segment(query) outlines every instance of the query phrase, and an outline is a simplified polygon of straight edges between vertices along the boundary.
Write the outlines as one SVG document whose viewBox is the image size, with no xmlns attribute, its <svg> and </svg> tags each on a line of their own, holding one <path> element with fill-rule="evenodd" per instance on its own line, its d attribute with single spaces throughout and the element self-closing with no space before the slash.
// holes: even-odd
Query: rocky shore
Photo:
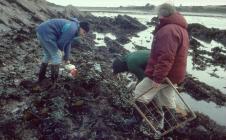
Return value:
<svg viewBox="0 0 226 140">
<path fill-rule="evenodd" d="M 127 78 L 116 79 L 111 72 L 111 63 L 115 56 L 119 54 L 124 54 L 128 52 L 123 46 L 123 42 L 130 41 L 122 36 L 133 36 L 140 31 L 145 30 L 147 27 L 139 22 L 135 19 L 128 16 L 122 16 L 120 15 L 115 18 L 103 17 L 96 17 L 86 12 L 81 12 L 72 6 L 56 8 L 50 5 L 44 0 L 2 0 L 0 3 L 0 39 L 1 37 L 0 49 L 0 139 L 5 140 L 61 140 L 84 139 L 99 139 L 122 140 L 129 139 L 133 140 L 142 139 L 153 139 L 145 135 L 139 128 L 139 124 L 127 125 L 126 119 L 132 118 L 134 109 L 127 101 L 131 98 L 131 94 L 125 86 L 128 82 Z M 35 34 L 35 27 L 48 18 L 62 18 L 77 17 L 81 20 L 88 20 L 92 26 L 92 30 L 87 37 L 78 44 L 74 44 L 72 50 L 72 58 L 71 62 L 76 65 L 78 72 L 76 79 L 71 79 L 61 76 L 55 89 L 49 89 L 50 84 L 50 80 L 46 79 L 42 84 L 42 89 L 38 90 L 31 87 L 32 83 L 36 80 L 40 62 L 41 54 L 41 50 Z M 173 139 L 209 139 L 222 140 L 226 138 L 226 128 L 217 124 L 206 116 L 197 112 L 197 119 L 188 124 L 184 127 L 173 132 Z M 225 94 L 196 80 L 189 75 L 182 88 L 189 93 L 198 99 L 213 101 L 220 105 L 225 105 Z M 106 47 L 97 47 L 94 40 L 96 37 L 92 32 L 109 33 L 116 35 L 117 39 L 112 41 L 109 37 L 104 39 Z M 190 29 L 191 35 L 198 36 L 198 33 L 193 32 L 196 26 Z M 218 38 L 220 42 L 225 40 Z M 218 63 L 223 64 L 223 62 Z"/>
</svg>

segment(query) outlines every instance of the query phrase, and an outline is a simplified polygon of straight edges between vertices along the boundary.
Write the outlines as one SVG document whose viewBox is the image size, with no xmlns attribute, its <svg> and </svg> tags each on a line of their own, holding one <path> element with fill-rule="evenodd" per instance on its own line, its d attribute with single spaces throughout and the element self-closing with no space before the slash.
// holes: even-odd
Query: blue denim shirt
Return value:
<svg viewBox="0 0 226 140">
<path fill-rule="evenodd" d="M 69 20 L 65 19 L 51 19 L 47 21 L 42 23 L 38 26 L 36 30 L 39 35 L 45 40 L 43 41 L 55 41 L 57 45 L 58 48 L 62 51 L 64 51 L 64 60 L 68 60 L 70 55 L 71 45 L 71 43 L 74 37 L 78 36 L 79 32 L 79 21 L 75 18 L 73 18 Z"/>
</svg>

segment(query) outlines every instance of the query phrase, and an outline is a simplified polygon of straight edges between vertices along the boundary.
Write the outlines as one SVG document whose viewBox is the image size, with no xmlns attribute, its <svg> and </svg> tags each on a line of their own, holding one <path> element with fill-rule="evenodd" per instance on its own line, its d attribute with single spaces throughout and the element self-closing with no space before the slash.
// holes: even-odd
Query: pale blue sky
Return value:
<svg viewBox="0 0 226 140">
<path fill-rule="evenodd" d="M 56 4 L 65 6 L 71 4 L 75 6 L 90 6 L 94 7 L 96 6 L 113 7 L 124 6 L 135 5 L 142 6 L 148 3 L 155 5 L 157 5 L 161 4 L 165 2 L 169 2 L 177 6 L 181 4 L 184 5 L 189 6 L 193 5 L 192 6 L 202 5 L 200 6 L 207 5 L 226 5 L 226 0 L 46 0 L 48 1 Z"/>
</svg>

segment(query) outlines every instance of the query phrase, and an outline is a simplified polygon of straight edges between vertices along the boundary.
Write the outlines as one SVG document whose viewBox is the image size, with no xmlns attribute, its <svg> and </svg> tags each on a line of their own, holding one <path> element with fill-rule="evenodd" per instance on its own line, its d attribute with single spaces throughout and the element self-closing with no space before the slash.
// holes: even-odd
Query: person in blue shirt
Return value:
<svg viewBox="0 0 226 140">
<path fill-rule="evenodd" d="M 56 81 L 58 77 L 59 70 L 59 66 L 62 62 L 64 59 L 65 63 L 70 63 L 69 59 L 70 55 L 71 45 L 73 38 L 81 36 L 82 38 L 89 30 L 89 23 L 85 21 L 83 21 L 79 22 L 76 18 L 72 18 L 70 19 L 51 19 L 44 22 L 39 25 L 36 29 L 37 37 L 43 50 L 43 56 L 42 63 L 40 69 L 38 78 L 38 82 L 41 82 L 45 77 L 48 64 L 49 63 L 51 63 L 51 81 L 55 84 Z"/>
</svg>

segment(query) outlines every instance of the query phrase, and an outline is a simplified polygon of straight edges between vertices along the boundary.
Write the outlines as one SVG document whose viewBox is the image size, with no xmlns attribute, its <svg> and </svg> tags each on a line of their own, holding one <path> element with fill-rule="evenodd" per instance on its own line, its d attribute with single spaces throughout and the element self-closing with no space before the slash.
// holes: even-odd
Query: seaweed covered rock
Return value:
<svg viewBox="0 0 226 140">
<path fill-rule="evenodd" d="M 122 47 L 124 46 L 121 45 L 116 41 L 109 39 L 111 38 L 105 37 L 104 40 L 108 47 L 109 47 L 109 51 L 112 53 L 123 54 L 130 52 L 129 51 Z"/>
<path fill-rule="evenodd" d="M 136 19 L 126 15 L 118 15 L 118 16 L 114 18 L 104 17 L 97 17 L 92 19 L 92 21 L 90 21 L 93 25 L 93 29 L 98 32 L 104 33 L 111 32 L 119 36 L 129 36 L 133 35 L 138 32 L 143 30 L 147 29 L 147 27 L 141 23 Z"/>
<path fill-rule="evenodd" d="M 120 36 L 118 37 L 117 37 L 116 41 L 117 41 L 122 44 L 126 44 L 132 41 L 126 36 Z"/>
<path fill-rule="evenodd" d="M 213 87 L 209 86 L 204 83 L 199 81 L 193 77 L 187 75 L 185 80 L 183 84 L 184 90 L 190 94 L 191 94 L 191 96 L 198 100 L 203 99 L 201 100 L 205 99 L 207 101 L 212 101 L 219 105 L 226 105 L 225 103 L 226 101 L 226 95 L 221 92 L 220 90 L 216 89 Z"/>
<path fill-rule="evenodd" d="M 156 26 L 159 22 L 159 21 L 158 17 L 153 17 L 150 22 L 146 23 L 151 26 Z"/>
<path fill-rule="evenodd" d="M 94 28 L 94 31 L 109 32 L 114 34 L 129 35 L 133 34 L 145 28 L 144 26 L 127 16 L 120 16 L 115 18 L 99 18 L 79 11 L 70 6 L 65 11 L 64 7 L 50 4 L 43 0 L 6 0 L 0 1 L 0 6 L 2 10 L 0 20 L 0 28 L 9 29 L 9 32 L 1 32 L 0 37 L 1 41 L 0 48 L 0 97 L 0 139 L 7 140 L 16 139 L 29 140 L 33 139 L 58 140 L 89 139 L 115 139 L 119 140 L 130 139 L 151 139 L 151 137 L 147 136 L 139 129 L 140 123 L 136 123 L 133 125 L 128 125 L 128 120 L 134 116 L 134 109 L 128 101 L 132 98 L 132 93 L 125 88 L 129 81 L 123 74 L 120 78 L 113 76 L 111 67 L 114 54 L 125 54 L 127 52 L 120 43 L 109 38 L 104 38 L 108 47 L 97 47 L 94 43 L 94 36 L 91 31 L 79 44 L 74 43 L 71 52 L 72 58 L 71 63 L 75 65 L 78 70 L 78 74 L 75 79 L 71 79 L 60 74 L 56 87 L 52 89 L 48 88 L 50 82 L 48 78 L 43 82 L 43 89 L 38 92 L 32 92 L 32 82 L 36 82 L 41 55 L 40 47 L 35 34 L 35 27 L 42 21 L 51 18 L 77 16 L 81 19 L 85 18 L 89 20 Z M 208 137 L 215 136 L 219 139 L 224 139 L 222 131 L 218 131 L 217 127 L 213 126 L 209 118 L 202 118 L 198 120 L 205 123 L 199 123 L 200 127 L 196 126 L 200 133 L 207 131 L 208 133 L 212 127 L 213 135 L 207 135 Z M 190 140 L 197 136 L 198 138 L 199 132 L 195 135 L 189 133 L 185 136 Z M 183 139 L 184 135 L 173 133 L 179 139 Z M 191 124 L 185 131 L 192 132 L 193 128 Z M 129 23 L 129 28 L 124 29 L 125 24 Z M 214 52 L 219 53 L 219 50 L 215 49 Z M 189 85 L 194 86 L 191 81 Z M 213 97 L 220 99 L 217 95 Z M 47 77 L 51 76 L 47 73 Z"/>
<path fill-rule="evenodd" d="M 225 136 L 226 131 L 224 130 L 226 130 L 224 126 L 220 126 L 216 124 L 216 123 L 211 120 L 206 116 L 200 113 L 196 112 L 197 118 L 191 122 L 190 122 L 182 128 L 177 129 L 174 133 L 175 133 L 174 138 L 177 139 L 182 139 L 180 138 L 187 139 L 205 139 L 209 140 L 213 139 L 216 140 L 220 139 L 222 140 L 226 138 L 226 134 Z"/>
<path fill-rule="evenodd" d="M 223 44 L 224 45 L 226 45 L 226 41 L 225 37 L 226 33 L 226 30 L 221 30 L 214 28 L 208 28 L 203 25 L 202 25 L 198 23 L 192 23 L 194 24 L 189 24 L 188 27 L 188 31 L 190 35 L 195 37 L 199 39 L 204 41 L 209 42 L 212 40 L 218 41 L 219 42 Z"/>
<path fill-rule="evenodd" d="M 115 23 L 116 24 L 121 28 L 123 28 L 129 31 L 136 31 L 143 30 L 147 28 L 146 26 L 140 23 L 140 22 L 133 18 L 129 16 L 125 15 L 124 16 L 120 15 L 116 17 L 114 22 L 113 21 L 113 25 Z"/>
</svg>

